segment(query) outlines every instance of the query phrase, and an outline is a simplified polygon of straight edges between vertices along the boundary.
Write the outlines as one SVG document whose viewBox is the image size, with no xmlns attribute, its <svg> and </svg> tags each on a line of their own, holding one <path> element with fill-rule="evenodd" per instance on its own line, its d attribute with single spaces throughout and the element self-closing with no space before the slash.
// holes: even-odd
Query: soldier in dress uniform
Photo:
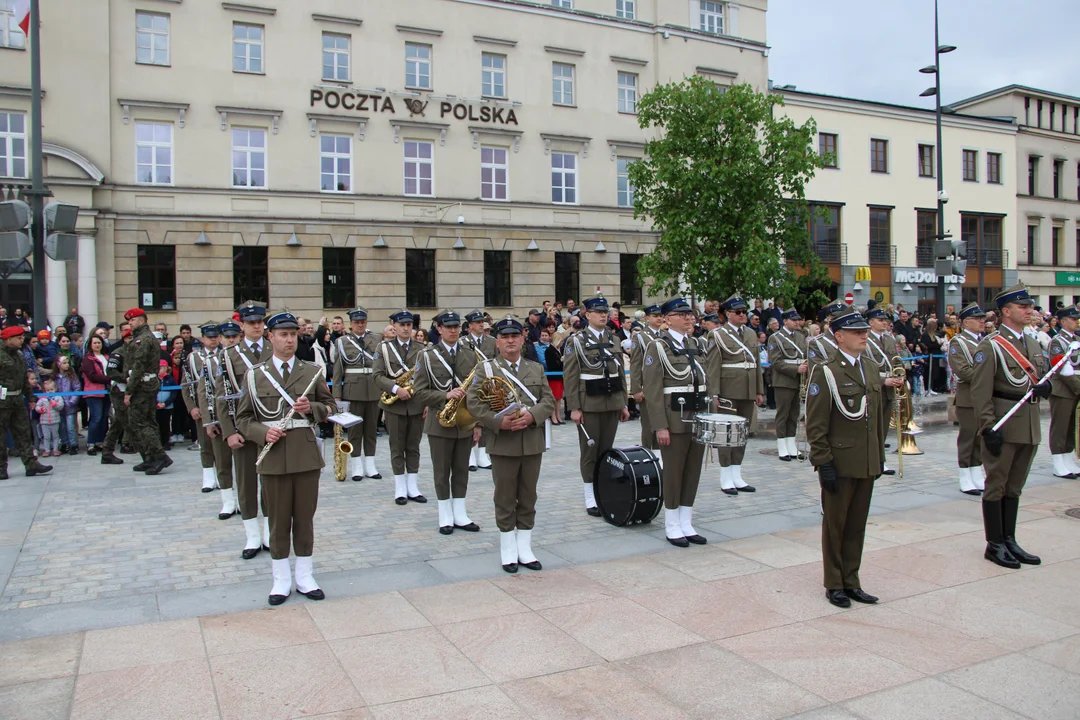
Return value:
<svg viewBox="0 0 1080 720">
<path fill-rule="evenodd" d="M 380 339 L 379 335 L 367 331 L 368 316 L 366 309 L 360 307 L 349 312 L 350 332 L 339 337 L 331 347 L 333 370 L 333 393 L 341 409 L 363 418 L 362 422 L 347 428 L 348 440 L 353 448 L 346 475 L 359 482 L 364 477 L 378 479 L 382 477 L 375 464 L 380 391 L 374 383 L 373 369 Z"/>
<path fill-rule="evenodd" d="M 899 355 L 894 337 L 888 332 L 892 322 L 882 308 L 874 307 L 864 315 L 871 329 L 867 339 L 865 354 L 878 365 L 883 387 L 883 397 L 881 405 L 881 426 L 887 436 L 890 417 L 893 412 L 893 405 L 896 389 L 907 381 L 893 376 L 891 367 L 899 365 Z M 883 475 L 895 475 L 896 471 L 886 467 L 883 454 Z M 897 439 L 901 437 L 903 429 L 897 428 Z M 898 440 L 898 453 L 903 451 Z"/>
<path fill-rule="evenodd" d="M 818 364 L 834 360 L 837 346 L 831 327 L 831 321 L 834 317 L 847 312 L 850 308 L 843 301 L 834 300 L 821 308 L 818 313 L 818 322 L 823 325 L 822 332 L 818 335 L 808 340 L 808 347 L 807 351 L 808 361 L 811 371 Z"/>
<path fill-rule="evenodd" d="M 236 320 L 229 319 L 219 325 L 218 327 L 221 338 L 220 346 L 222 351 L 223 361 L 225 360 L 225 350 L 238 344 L 244 331 Z M 224 372 L 224 363 L 222 365 L 222 372 Z"/>
<path fill-rule="evenodd" d="M 479 361 L 474 378 L 467 391 L 466 407 L 484 429 L 491 458 L 496 522 L 500 532 L 501 565 L 506 572 L 516 573 L 519 564 L 531 570 L 541 570 L 541 565 L 531 549 L 531 537 L 534 526 L 538 481 L 543 453 L 546 449 L 546 422 L 554 411 L 555 401 L 541 364 L 522 357 L 523 325 L 514 315 L 508 315 L 495 324 L 493 331 L 496 337 L 497 358 Z M 499 413 L 481 398 L 481 389 L 488 390 L 488 378 L 500 378 L 509 400 L 519 405 L 518 411 Z"/>
<path fill-rule="evenodd" d="M 257 468 L 263 479 L 263 493 L 269 518 L 273 584 L 268 600 L 270 605 L 281 605 L 291 593 L 293 577 L 289 562 L 290 548 L 295 554 L 295 584 L 298 592 L 313 600 L 323 600 L 325 595 L 313 577 L 312 559 L 314 540 L 313 518 L 317 508 L 319 478 L 324 462 L 315 440 L 316 426 L 336 412 L 335 402 L 326 385 L 324 372 L 319 366 L 295 358 L 299 323 L 294 315 L 286 311 L 274 314 L 267 321 L 273 353 L 271 359 L 253 368 L 244 379 L 244 393 L 237 410 L 236 424 L 242 435 L 255 441 L 261 447 L 271 443 L 271 447 Z"/>
<path fill-rule="evenodd" d="M 464 344 L 487 359 L 493 359 L 497 354 L 496 339 L 487 331 L 491 328 L 485 328 L 485 313 L 481 310 L 477 309 L 465 315 L 465 320 L 467 324 L 467 333 L 462 339 Z M 483 434 L 471 450 L 469 465 L 470 471 L 491 468 L 491 461 L 486 449 L 486 438 Z"/>
<path fill-rule="evenodd" d="M 807 391 L 807 436 L 811 451 L 811 463 L 818 471 L 823 503 L 822 549 L 826 597 L 835 606 L 849 607 L 851 602 L 876 603 L 878 599 L 862 590 L 859 574 L 867 520 L 875 479 L 882 474 L 885 430 L 882 426 L 882 383 L 879 366 L 864 354 L 870 327 L 861 314 L 852 311 L 834 318 L 830 324 L 837 346 L 833 359 L 814 366 Z"/>
<path fill-rule="evenodd" d="M 241 555 L 242 559 L 252 559 L 263 549 L 269 550 L 270 531 L 264 496 L 259 492 L 258 472 L 255 463 L 259 447 L 243 435 L 236 422 L 237 403 L 229 401 L 224 395 L 217 397 L 217 417 L 221 425 L 222 434 L 232 452 L 235 471 L 235 479 L 240 511 L 244 526 L 246 541 Z M 244 336 L 237 344 L 225 351 L 224 370 L 234 394 L 244 392 L 246 375 L 255 366 L 270 359 L 273 349 L 264 336 L 266 308 L 249 300 L 237 309 Z M 261 505 L 264 517 L 260 528 L 258 516 Z"/>
<path fill-rule="evenodd" d="M 428 437 L 439 516 L 439 532 L 447 536 L 457 529 L 473 532 L 479 531 L 479 527 L 469 519 L 466 509 L 466 499 L 469 475 L 469 453 L 482 430 L 479 426 L 459 425 L 444 428 L 439 421 L 438 414 L 450 400 L 458 401 L 463 410 L 466 390 L 462 385 L 477 362 L 477 354 L 459 341 L 461 316 L 450 310 L 442 310 L 435 319 L 441 342 L 422 350 L 413 385 L 413 393 L 415 400 L 428 408 L 423 430 Z"/>
<path fill-rule="evenodd" d="M 1050 400 L 1050 447 L 1056 477 L 1080 478 L 1080 467 L 1075 458 L 1076 416 L 1077 405 L 1080 400 L 1080 354 L 1070 349 L 1070 344 L 1078 340 L 1077 333 L 1080 312 L 1074 305 L 1058 310 L 1059 332 L 1051 341 L 1049 348 L 1051 366 L 1067 354 L 1071 357 L 1067 364 L 1073 369 L 1060 371 L 1052 378 L 1053 391 Z"/>
<path fill-rule="evenodd" d="M 774 390 L 776 405 L 775 428 L 779 460 L 788 462 L 796 458 L 801 459 L 796 443 L 796 436 L 801 408 L 800 388 L 806 379 L 809 368 L 806 357 L 806 338 L 798 330 L 798 322 L 801 318 L 795 309 L 789 309 L 781 314 L 782 327 L 771 335 L 767 342 L 769 362 L 772 368 L 772 383 Z"/>
<path fill-rule="evenodd" d="M 726 323 L 707 334 L 708 348 L 706 365 L 711 395 L 731 402 L 735 408 L 735 413 L 751 422 L 754 412 L 754 405 L 761 406 L 764 402 L 765 390 L 757 334 L 747 326 L 747 306 L 745 300 L 735 295 L 723 302 Z M 745 447 L 718 448 L 722 492 L 733 496 L 741 492 L 755 492 L 755 488 L 744 481 L 741 475 L 741 467 L 745 453 Z"/>
<path fill-rule="evenodd" d="M 598 458 L 613 446 L 619 422 L 629 420 L 625 385 L 621 345 L 607 327 L 609 309 L 607 300 L 599 293 L 586 301 L 584 305 L 587 328 L 568 338 L 564 345 L 563 371 L 565 394 L 571 420 L 579 426 L 580 471 L 584 485 L 585 509 L 590 516 L 599 517 L 601 513 L 596 502 L 593 483 L 595 466 Z"/>
<path fill-rule="evenodd" d="M 27 368 L 21 351 L 25 338 L 25 329 L 21 324 L 3 329 L 0 333 L 4 348 L 0 353 L 0 427 L 0 437 L 5 437 L 9 430 L 13 441 L 13 449 L 23 462 L 26 476 L 30 477 L 50 472 L 52 467 L 40 463 L 34 455 L 33 439 L 26 404 L 34 405 L 36 398 L 27 378 Z M 0 479 L 9 479 L 7 464 L 9 452 L 5 443 L 0 443 Z"/>
<path fill-rule="evenodd" d="M 218 519 L 228 519 L 237 513 L 236 495 L 233 487 L 231 451 L 221 435 L 221 427 L 217 417 L 216 397 L 221 391 L 222 353 L 219 348 L 220 340 L 220 330 L 217 322 L 207 322 L 200 327 L 203 348 L 190 352 L 187 359 L 186 375 L 190 384 L 183 394 L 189 413 L 196 425 L 202 466 L 202 492 L 222 488 L 222 506 Z"/>
<path fill-rule="evenodd" d="M 414 398 L 410 389 L 399 385 L 398 381 L 407 371 L 417 369 L 419 356 L 425 346 L 413 339 L 413 314 L 406 309 L 390 315 L 396 337 L 380 343 L 375 355 L 374 374 L 375 383 L 380 392 L 396 396 L 396 401 L 390 404 L 381 403 L 388 432 L 392 467 L 395 486 L 395 504 L 405 505 L 408 500 L 420 503 L 428 502 L 417 487 L 420 457 L 420 444 L 423 432 L 423 404 Z"/>
<path fill-rule="evenodd" d="M 977 303 L 971 303 L 962 309 L 958 316 L 963 329 L 950 340 L 948 361 L 953 373 L 957 380 L 954 405 L 959 425 L 957 444 L 959 472 L 959 490 L 970 495 L 981 495 L 985 486 L 985 477 L 982 465 L 981 442 L 978 435 L 978 425 L 971 394 L 971 383 L 974 371 L 973 360 L 984 329 L 986 314 Z"/>
<path fill-rule="evenodd" d="M 102 447 L 101 464 L 123 464 L 124 461 L 115 455 L 116 445 L 123 442 L 128 422 L 128 409 L 124 402 L 127 375 L 125 361 L 130 345 L 131 330 L 128 328 L 122 331 L 121 344 L 108 355 L 105 371 L 106 376 L 109 381 L 109 394 L 113 411 L 113 418 L 108 430 Z M 147 458 L 143 455 L 141 463 L 132 467 L 134 472 L 146 471 Z"/>
<path fill-rule="evenodd" d="M 1046 369 L 1041 349 L 1037 341 L 1023 331 L 1029 325 L 1034 302 L 1025 286 L 1018 284 L 999 293 L 995 298 L 999 316 L 998 330 L 984 337 L 979 343 L 973 356 L 974 371 L 971 383 L 971 396 L 982 442 L 983 458 L 987 473 L 982 505 L 986 546 L 984 557 L 1001 566 L 1016 569 L 1022 564 L 1039 564 L 1041 559 L 1023 550 L 1016 541 L 1015 535 L 1020 496 L 1041 439 L 1039 400 L 1051 396 L 1052 383 L 1040 381 Z M 993 426 L 1020 401 L 1030 388 L 1034 391 L 1030 399 L 1024 402 L 1000 429 L 994 431 Z"/>
<path fill-rule="evenodd" d="M 123 315 L 132 328 L 132 340 L 126 360 L 128 378 L 123 402 L 128 408 L 128 430 L 136 447 L 146 457 L 146 467 L 144 471 L 147 475 L 158 475 L 173 462 L 162 448 L 156 417 L 156 397 L 161 385 L 158 373 L 160 365 L 160 345 L 150 329 L 145 311 L 140 308 L 132 308 Z"/>
<path fill-rule="evenodd" d="M 653 429 L 650 424 L 648 408 L 645 402 L 645 395 L 643 385 L 643 360 L 649 344 L 659 336 L 664 320 L 660 306 L 653 304 L 644 309 L 646 323 L 643 329 L 633 336 L 630 352 L 630 392 L 637 403 L 640 413 L 641 435 L 641 446 L 655 450 L 659 448 Z"/>
</svg>

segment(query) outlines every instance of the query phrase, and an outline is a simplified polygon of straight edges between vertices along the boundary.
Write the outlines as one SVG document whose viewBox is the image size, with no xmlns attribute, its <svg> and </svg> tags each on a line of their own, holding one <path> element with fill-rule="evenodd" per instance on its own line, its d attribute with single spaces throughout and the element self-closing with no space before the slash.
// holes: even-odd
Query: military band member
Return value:
<svg viewBox="0 0 1080 720">
<path fill-rule="evenodd" d="M 224 351 L 236 345 L 240 342 L 243 332 L 241 326 L 235 321 L 231 319 L 220 324 L 218 328 L 221 336 L 220 346 L 222 351 L 223 361 L 225 355 Z M 224 362 L 221 369 L 224 373 Z"/>
<path fill-rule="evenodd" d="M 822 550 L 826 595 L 830 603 L 840 607 L 849 607 L 851 602 L 874 603 L 879 599 L 862 591 L 859 574 L 867 520 L 875 479 L 880 476 L 883 465 L 885 429 L 881 424 L 882 384 L 879 366 L 864 354 L 870 326 L 858 312 L 852 311 L 835 318 L 830 324 L 837 346 L 835 357 L 812 368 L 807 393 L 807 435 L 811 450 L 811 463 L 818 471 L 823 503 Z"/>
<path fill-rule="evenodd" d="M 973 358 L 974 371 L 971 383 L 971 396 L 983 446 L 983 459 L 987 473 L 982 505 L 986 546 L 984 557 L 1000 566 L 1017 569 L 1021 563 L 1038 565 L 1041 559 L 1022 550 L 1015 538 L 1019 499 L 1041 439 L 1039 399 L 1049 397 L 1052 391 L 1051 382 L 1040 382 L 1045 370 L 1043 355 L 1037 341 L 1023 331 L 1030 323 L 1033 301 L 1024 285 L 1015 285 L 995 296 L 999 317 L 998 330 L 980 340 Z M 1030 401 L 1025 401 L 998 431 L 992 427 L 1020 401 L 1029 389 L 1034 389 Z"/>
<path fill-rule="evenodd" d="M 493 359 L 497 354 L 496 339 L 490 334 L 485 331 L 485 314 L 478 309 L 469 313 L 464 317 L 467 324 L 467 333 L 462 339 L 465 345 L 487 359 Z M 469 466 L 471 471 L 491 468 L 491 461 L 486 449 L 486 437 L 482 435 L 471 450 Z"/>
<path fill-rule="evenodd" d="M 380 343 L 375 355 L 374 376 L 376 385 L 380 392 L 396 396 L 396 400 L 390 404 L 380 403 L 384 412 L 384 420 L 389 436 L 390 453 L 395 486 L 395 504 L 404 505 L 410 500 L 420 503 L 428 502 L 418 489 L 418 478 L 420 458 L 420 444 L 423 432 L 423 404 L 413 397 L 410 387 L 399 385 L 398 380 L 411 370 L 415 371 L 423 345 L 413 339 L 413 314 L 405 309 L 390 316 L 397 337 Z"/>
<path fill-rule="evenodd" d="M 864 315 L 871 329 L 868 335 L 865 354 L 878 365 L 883 387 L 880 424 L 887 436 L 890 418 L 893 413 L 893 405 L 896 389 L 906 382 L 906 379 L 892 376 L 892 367 L 902 366 L 894 337 L 890 334 L 891 320 L 882 308 L 874 307 Z M 899 439 L 903 433 L 903 428 L 897 428 L 897 452 L 903 452 Z M 896 471 L 888 468 L 884 461 L 884 454 L 882 475 L 895 475 Z"/>
<path fill-rule="evenodd" d="M 155 414 L 157 394 L 161 386 L 158 370 L 160 366 L 160 345 L 150 329 L 145 311 L 140 308 L 132 308 L 123 315 L 132 329 L 132 345 L 125 359 L 128 368 L 127 387 L 124 393 L 124 403 L 128 409 L 128 431 L 136 448 L 146 456 L 146 468 L 144 472 L 148 475 L 158 475 L 173 462 L 163 449 Z"/>
<path fill-rule="evenodd" d="M 707 375 L 703 363 L 704 341 L 693 337 L 694 317 L 691 307 L 683 298 L 673 298 L 663 304 L 661 310 L 668 326 L 648 347 L 643 361 L 643 384 L 646 402 L 653 412 L 649 417 L 664 461 L 662 478 L 666 537 L 671 544 L 681 547 L 708 542 L 692 527 L 692 511 L 700 479 L 705 446 L 693 440 L 692 421 L 695 413 L 707 411 Z"/>
<path fill-rule="evenodd" d="M 375 385 L 373 371 L 380 338 L 374 333 L 367 331 L 367 310 L 361 307 L 349 312 L 350 332 L 338 337 L 332 346 L 333 382 L 332 392 L 341 409 L 363 418 L 362 422 L 348 428 L 346 433 L 354 451 L 349 459 L 346 475 L 359 482 L 364 477 L 378 479 L 382 477 L 375 464 L 380 391 Z"/>
<path fill-rule="evenodd" d="M 466 499 L 469 475 L 469 453 L 477 436 L 482 432 L 479 426 L 459 425 L 450 428 L 441 426 L 438 416 L 449 400 L 458 401 L 463 411 L 466 389 L 462 385 L 476 364 L 477 354 L 459 341 L 461 317 L 453 311 L 443 310 L 435 319 L 441 341 L 423 350 L 420 356 L 419 368 L 414 377 L 413 390 L 415 400 L 428 408 L 423 430 L 428 437 L 439 515 L 439 532 L 447 536 L 457 529 L 473 532 L 479 531 L 479 527 L 469 519 L 466 509 Z"/>
<path fill-rule="evenodd" d="M 313 518 L 317 508 L 319 476 L 324 462 L 315 439 L 315 426 L 336 411 L 335 401 L 327 388 L 323 370 L 316 365 L 295 358 L 298 324 L 296 317 L 287 311 L 275 314 L 267 320 L 273 352 L 271 359 L 253 368 L 245 378 L 245 391 L 238 408 L 236 422 L 242 435 L 254 440 L 260 447 L 272 445 L 258 468 L 263 480 L 263 491 L 269 518 L 273 584 L 268 600 L 270 605 L 281 605 L 291 593 L 293 577 L 289 562 L 290 549 L 295 553 L 295 584 L 298 592 L 313 600 L 323 600 L 325 595 L 313 577 L 312 557 L 314 541 Z M 290 411 L 294 411 L 290 420 L 284 420 Z"/>
<path fill-rule="evenodd" d="M 949 364 L 957 381 L 954 406 L 959 426 L 957 441 L 960 492 L 971 495 L 981 495 L 985 485 L 985 477 L 982 465 L 981 441 L 978 434 L 978 425 L 971 394 L 971 383 L 974 371 L 973 360 L 984 329 L 986 313 L 974 302 L 961 309 L 959 317 L 963 330 L 952 337 L 949 348 Z"/>
<path fill-rule="evenodd" d="M 822 326 L 822 333 L 808 340 L 808 348 L 807 353 L 809 366 L 811 370 L 819 363 L 831 361 L 835 356 L 837 345 L 831 327 L 831 321 L 834 317 L 847 312 L 850 308 L 843 301 L 835 300 L 824 306 L 818 311 L 818 321 Z"/>
<path fill-rule="evenodd" d="M 219 324 L 211 321 L 200 326 L 203 347 L 192 351 L 187 358 L 186 375 L 190 383 L 182 397 L 197 428 L 202 468 L 202 487 L 204 491 L 222 488 L 222 507 L 219 513 L 219 519 L 228 519 L 238 511 L 236 495 L 233 486 L 231 452 L 221 434 L 221 427 L 217 418 L 216 397 L 221 391 L 222 354 L 219 348 L 220 340 Z"/>
<path fill-rule="evenodd" d="M 233 454 L 237 494 L 246 537 L 245 546 L 240 557 L 252 560 L 262 548 L 269 550 L 270 536 L 269 522 L 264 497 L 259 491 L 258 471 L 255 465 L 258 449 L 257 445 L 241 433 L 236 422 L 237 403 L 223 396 L 217 398 L 217 417 L 221 424 L 222 434 Z M 247 373 L 255 366 L 270 359 L 273 351 L 271 345 L 264 336 L 266 308 L 249 301 L 236 309 L 243 329 L 243 338 L 225 352 L 224 368 L 231 388 L 238 394 L 244 391 Z M 258 516 L 261 505 L 264 517 L 260 528 Z"/>
<path fill-rule="evenodd" d="M 1069 355 L 1070 359 L 1067 363 L 1071 369 L 1067 370 L 1063 367 L 1052 379 L 1053 392 L 1050 398 L 1050 447 L 1056 477 L 1080 478 L 1080 467 L 1075 458 L 1076 414 L 1077 407 L 1080 397 L 1080 353 L 1070 350 L 1070 344 L 1078 339 L 1077 332 L 1080 311 L 1073 305 L 1058 311 L 1059 332 L 1051 341 L 1049 348 L 1051 365 L 1057 363 L 1062 356 Z"/>
<path fill-rule="evenodd" d="M 712 331 L 706 337 L 709 343 L 706 363 L 710 394 L 731 402 L 735 408 L 735 413 L 751 422 L 755 404 L 760 407 L 764 401 L 765 388 L 761 365 L 757 333 L 747 327 L 747 304 L 741 297 L 733 296 L 724 301 L 722 308 L 726 317 L 726 323 Z M 722 491 L 730 496 L 741 492 L 755 492 L 755 488 L 744 481 L 741 474 L 741 467 L 745 453 L 745 447 L 718 448 Z"/>
<path fill-rule="evenodd" d="M 649 421 L 649 412 L 646 404 L 642 378 L 643 360 L 649 344 L 659 336 L 664 320 L 659 305 L 649 305 L 644 310 L 646 323 L 643 329 L 632 337 L 630 353 L 630 392 L 637 403 L 640 413 L 641 435 L 641 446 L 654 450 L 659 448 L 655 435 Z"/>
<path fill-rule="evenodd" d="M 500 532 L 501 565 L 506 572 L 516 573 L 519 564 L 531 570 L 541 570 L 541 565 L 530 548 L 535 519 L 536 489 L 546 443 L 545 423 L 554 411 L 555 401 L 541 364 L 522 358 L 523 326 L 517 318 L 509 314 L 493 327 L 497 345 L 497 358 L 478 362 L 476 374 L 466 393 L 466 407 L 484 429 L 491 458 L 496 522 Z M 521 405 L 518 411 L 499 414 L 481 398 L 481 389 L 488 389 L 488 378 L 501 378 L 510 400 Z"/>
<path fill-rule="evenodd" d="M 9 431 L 13 442 L 13 451 L 23 462 L 26 476 L 30 477 L 51 472 L 52 467 L 40 463 L 34 454 L 34 444 L 26 404 L 34 405 L 36 398 L 28 380 L 26 364 L 21 351 L 25 338 L 25 328 L 20 324 L 0 330 L 0 338 L 3 342 L 3 349 L 0 353 L 0 385 L 4 390 L 0 395 L 0 437 L 6 437 Z M 9 453 L 6 442 L 0 444 L 0 479 L 9 479 L 7 466 Z"/>
<path fill-rule="evenodd" d="M 596 297 L 585 300 L 584 307 L 588 327 L 567 339 L 564 352 L 563 367 L 565 397 L 572 421 L 583 430 L 578 432 L 580 459 L 579 464 L 584 487 L 585 509 L 590 516 L 599 517 L 601 513 L 597 506 L 593 483 L 595 466 L 598 458 L 613 446 L 619 422 L 629 420 L 627 397 L 623 380 L 624 375 L 621 345 L 607 327 L 609 311 L 607 300 L 598 293 Z M 595 441 L 590 446 L 588 439 Z"/>
<path fill-rule="evenodd" d="M 801 318 L 795 308 L 783 312 L 781 317 L 782 327 L 770 336 L 767 345 L 776 405 L 775 427 L 778 456 L 781 461 L 790 461 L 797 458 L 801 459 L 796 443 L 796 436 L 801 409 L 800 389 L 806 380 L 809 367 L 806 358 L 806 339 L 798 330 L 798 322 Z"/>
</svg>

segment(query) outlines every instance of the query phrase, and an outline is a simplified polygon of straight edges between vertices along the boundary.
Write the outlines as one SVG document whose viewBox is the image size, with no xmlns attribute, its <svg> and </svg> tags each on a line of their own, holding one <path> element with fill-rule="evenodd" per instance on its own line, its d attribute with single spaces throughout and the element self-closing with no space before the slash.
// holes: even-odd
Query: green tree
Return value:
<svg viewBox="0 0 1080 720">
<path fill-rule="evenodd" d="M 757 93 L 749 84 L 737 85 L 724 91 L 698 75 L 682 81 L 661 85 L 643 97 L 637 108 L 640 127 L 658 129 L 659 138 L 646 143 L 645 158 L 630 165 L 629 177 L 634 189 L 635 217 L 648 219 L 660 234 L 658 246 L 638 263 L 651 294 L 675 294 L 688 285 L 697 297 L 723 299 L 736 292 L 752 298 L 774 298 L 806 308 L 819 306 L 828 300 L 817 288 L 827 281 L 827 273 L 810 244 L 805 186 L 824 162 L 813 146 L 817 124 L 811 119 L 799 127 L 788 117 L 777 117 L 773 107 L 783 104 L 779 96 Z"/>
</svg>

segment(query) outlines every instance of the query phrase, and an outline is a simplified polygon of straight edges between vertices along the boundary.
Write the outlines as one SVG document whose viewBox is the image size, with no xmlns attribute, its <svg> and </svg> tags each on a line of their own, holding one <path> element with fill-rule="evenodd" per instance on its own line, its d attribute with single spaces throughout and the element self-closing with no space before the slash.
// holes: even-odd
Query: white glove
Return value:
<svg viewBox="0 0 1080 720">
<path fill-rule="evenodd" d="M 339 412 L 349 412 L 349 401 L 341 400 L 337 400 L 336 403 Z"/>
<path fill-rule="evenodd" d="M 1070 377 L 1074 375 L 1075 371 L 1074 367 L 1070 361 L 1066 361 L 1059 372 L 1061 377 Z"/>
</svg>

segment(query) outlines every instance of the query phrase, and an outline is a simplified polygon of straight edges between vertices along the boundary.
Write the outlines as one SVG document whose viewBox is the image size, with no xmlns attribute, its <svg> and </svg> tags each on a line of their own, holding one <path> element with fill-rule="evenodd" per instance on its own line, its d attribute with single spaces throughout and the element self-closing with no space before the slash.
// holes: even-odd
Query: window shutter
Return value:
<svg viewBox="0 0 1080 720">
<path fill-rule="evenodd" d="M 691 29 L 700 30 L 700 5 L 699 0 L 690 0 L 689 4 L 690 8 L 690 19 L 688 25 Z"/>
<path fill-rule="evenodd" d="M 730 2 L 727 6 L 727 27 L 725 30 L 725 34 L 737 37 L 739 36 L 739 12 L 740 6 Z"/>
</svg>

